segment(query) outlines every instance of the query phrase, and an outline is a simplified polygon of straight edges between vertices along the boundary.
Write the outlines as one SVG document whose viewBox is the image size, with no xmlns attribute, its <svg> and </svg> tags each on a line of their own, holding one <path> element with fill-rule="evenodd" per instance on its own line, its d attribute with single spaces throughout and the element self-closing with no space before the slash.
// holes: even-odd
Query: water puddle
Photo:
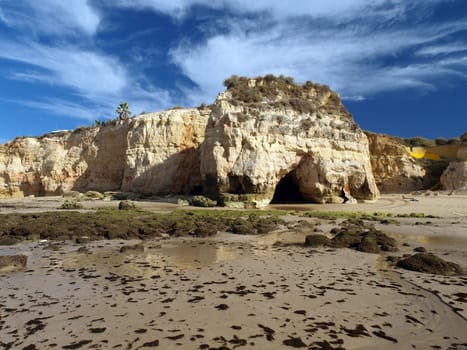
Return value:
<svg viewBox="0 0 467 350">
<path fill-rule="evenodd" d="M 130 249 L 124 252 L 120 252 L 121 244 L 115 243 L 103 247 L 89 248 L 90 252 L 80 252 L 76 250 L 67 252 L 57 263 L 64 269 L 95 269 L 100 272 L 111 273 L 122 275 L 150 278 L 156 275 L 164 275 L 169 272 L 180 271 L 199 268 L 234 259 L 250 251 L 246 245 L 242 244 L 195 239 L 191 240 L 184 239 L 159 242 L 147 242 L 143 243 L 144 250 L 140 249 Z M 130 246 L 134 244 L 125 242 L 124 246 Z"/>
<path fill-rule="evenodd" d="M 446 248 L 465 247 L 467 243 L 467 237 L 444 236 L 440 235 L 434 235 L 412 234 L 397 233 L 391 232 L 387 232 L 388 235 L 394 238 L 400 242 L 405 240 L 409 240 L 425 246 L 435 246 L 438 248 Z"/>
</svg>

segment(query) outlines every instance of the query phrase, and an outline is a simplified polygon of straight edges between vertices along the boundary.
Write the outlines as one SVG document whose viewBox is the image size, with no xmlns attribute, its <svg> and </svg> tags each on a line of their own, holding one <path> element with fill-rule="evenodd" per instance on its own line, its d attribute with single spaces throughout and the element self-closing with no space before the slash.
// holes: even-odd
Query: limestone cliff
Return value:
<svg viewBox="0 0 467 350">
<path fill-rule="evenodd" d="M 369 147 L 371 158 L 371 164 L 376 183 L 381 192 L 389 193 L 406 192 L 423 189 L 430 185 L 431 179 L 427 170 L 421 161 L 417 161 L 414 157 L 411 156 L 409 150 L 401 142 L 394 138 L 387 135 L 366 132 L 369 142 Z"/>
<path fill-rule="evenodd" d="M 460 190 L 467 191 L 467 137 L 462 142 L 457 151 L 457 156 L 455 161 L 452 161 L 443 173 L 440 180 L 442 185 L 444 189 L 449 190 Z"/>
<path fill-rule="evenodd" d="M 338 95 L 325 86 L 308 82 L 303 85 L 294 84 L 289 78 L 267 76 L 259 79 L 233 78 L 226 81 L 228 89 L 218 97 L 212 106 L 195 109 L 175 109 L 138 116 L 127 120 L 111 122 L 104 126 L 83 128 L 70 132 L 51 133 L 40 137 L 21 137 L 0 147 L 0 196 L 44 195 L 59 194 L 67 190 L 128 191 L 146 194 L 189 193 L 202 192 L 228 204 L 239 202 L 258 207 L 268 204 L 281 187 L 283 192 L 293 192 L 304 200 L 319 202 L 342 202 L 343 192 L 358 199 L 373 199 L 379 196 L 371 168 L 367 137 L 342 105 Z"/>
<path fill-rule="evenodd" d="M 216 100 L 206 134 L 205 142 L 201 145 L 202 159 L 201 167 L 204 187 L 208 193 L 219 194 L 226 205 L 247 201 L 253 206 L 262 206 L 270 202 L 281 180 L 288 177 L 292 186 L 287 191 L 298 191 L 304 200 L 316 202 L 342 202 L 342 192 L 345 187 L 356 199 L 375 199 L 378 194 L 370 164 L 367 137 L 342 105 L 338 96 L 327 87 L 310 83 L 298 87 L 286 81 L 265 78 L 247 81 L 244 77 L 234 81 L 232 86 Z"/>
<path fill-rule="evenodd" d="M 92 190 L 105 191 L 118 190 L 131 191 L 149 194 L 167 192 L 183 192 L 200 185 L 199 164 L 199 145 L 203 141 L 205 128 L 210 110 L 204 113 L 196 109 L 174 109 L 162 112 L 147 114 L 123 121 L 109 123 L 104 126 L 78 129 L 72 132 L 51 133 L 38 138 L 30 137 L 18 138 L 0 147 L 0 196 L 47 195 L 59 194 L 71 190 L 83 191 Z"/>
</svg>

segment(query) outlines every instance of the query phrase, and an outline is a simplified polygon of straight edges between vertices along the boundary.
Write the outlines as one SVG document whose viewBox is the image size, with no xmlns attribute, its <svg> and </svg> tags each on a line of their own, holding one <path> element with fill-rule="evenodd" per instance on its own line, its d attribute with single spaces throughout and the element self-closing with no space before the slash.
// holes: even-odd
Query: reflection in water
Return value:
<svg viewBox="0 0 467 350">
<path fill-rule="evenodd" d="M 116 252 L 120 247 L 112 247 L 100 248 L 90 254 L 84 254 L 76 251 L 70 252 L 64 257 L 62 261 L 57 263 L 65 268 L 76 269 L 85 268 L 98 269 L 102 272 L 121 275 L 132 276 L 140 276 L 145 278 L 149 278 L 155 275 L 161 275 L 165 273 L 169 270 L 179 270 L 192 269 L 228 260 L 235 259 L 238 255 L 238 245 L 219 242 L 199 241 L 176 241 L 166 242 L 156 246 L 150 246 L 143 251 L 131 250 L 124 253 Z"/>
<path fill-rule="evenodd" d="M 164 244 L 158 249 L 153 250 L 153 249 L 148 250 L 145 260 L 151 264 L 157 264 L 162 262 L 166 262 L 171 266 L 184 269 L 189 269 L 209 265 L 223 261 L 234 259 L 236 257 L 236 253 L 232 246 L 226 245 L 222 243 L 206 242 L 189 242 L 184 241 L 172 243 Z"/>
<path fill-rule="evenodd" d="M 396 239 L 401 240 L 411 240 L 418 243 L 425 245 L 436 245 L 437 247 L 441 247 L 445 246 L 448 247 L 463 246 L 467 243 L 467 239 L 465 238 L 449 236 L 433 235 L 409 234 L 387 232 L 388 235 Z"/>
</svg>

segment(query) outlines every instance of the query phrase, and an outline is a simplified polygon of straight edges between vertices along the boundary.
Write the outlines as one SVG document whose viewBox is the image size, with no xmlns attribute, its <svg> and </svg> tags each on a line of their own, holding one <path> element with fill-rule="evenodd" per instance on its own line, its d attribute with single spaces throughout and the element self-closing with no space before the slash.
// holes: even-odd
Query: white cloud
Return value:
<svg viewBox="0 0 467 350">
<path fill-rule="evenodd" d="M 201 91 L 212 98 L 220 89 L 222 80 L 233 74 L 250 76 L 263 75 L 267 73 L 291 75 L 300 81 L 311 80 L 329 85 L 345 96 L 362 98 L 380 92 L 413 87 L 426 90 L 433 87 L 432 80 L 440 76 L 455 74 L 462 75 L 462 71 L 447 67 L 445 62 L 433 60 L 426 64 L 412 60 L 404 64 L 380 66 L 380 58 L 398 55 L 403 51 L 426 44 L 467 27 L 466 21 L 437 26 L 420 26 L 408 28 L 375 30 L 371 25 L 367 27 L 362 25 L 356 28 L 322 27 L 301 28 L 284 22 L 271 27 L 267 31 L 251 32 L 235 30 L 225 35 L 218 35 L 197 46 L 184 45 L 172 50 L 171 55 L 175 64 L 200 87 Z M 194 96 L 199 96 L 202 92 L 196 91 Z"/>
<path fill-rule="evenodd" d="M 30 42 L 26 43 L 18 43 L 4 40 L 0 40 L 0 45 L 4 50 L 0 51 L 0 58 L 28 64 L 31 68 L 19 70 L 18 68 L 8 74 L 8 78 L 33 83 L 41 83 L 59 87 L 66 87 L 74 94 L 83 99 L 81 104 L 57 99 L 29 98 L 29 100 L 15 102 L 35 108 L 39 108 L 60 115 L 83 119 L 112 118 L 115 107 L 120 101 L 128 101 L 134 112 L 138 113 L 144 110 L 149 111 L 166 108 L 172 105 L 170 94 L 149 84 L 142 86 L 137 77 L 130 74 L 125 65 L 113 57 L 95 52 L 82 50 L 74 47 L 52 47 Z"/>
<path fill-rule="evenodd" d="M 26 43 L 18 43 L 4 40 L 0 41 L 0 45 L 4 48 L 0 52 L 0 58 L 22 62 L 43 69 L 31 73 L 17 72 L 15 77 L 32 79 L 69 87 L 73 89 L 82 95 L 116 94 L 125 87 L 128 80 L 128 74 L 123 65 L 113 58 L 105 55 L 90 51 L 86 51 L 72 47 L 52 47 L 30 42 Z"/>
<path fill-rule="evenodd" d="M 419 50 L 418 50 L 417 54 L 421 56 L 434 56 L 443 54 L 443 55 L 447 54 L 458 53 L 465 51 L 467 51 L 467 44 L 465 43 L 448 43 L 450 44 L 445 44 L 429 46 L 423 48 Z"/>
<path fill-rule="evenodd" d="M 180 17 L 186 14 L 190 8 L 195 5 L 201 5 L 209 8 L 218 9 L 222 8 L 229 9 L 241 13 L 247 13 L 268 12 L 279 18 L 294 16 L 328 17 L 334 19 L 332 20 L 352 17 L 356 15 L 362 17 L 369 13 L 382 15 L 386 15 L 395 11 L 399 13 L 398 7 L 406 1 L 402 0 L 393 0 L 389 2 L 386 0 L 341 0 L 337 1 L 321 0 L 305 0 L 283 1 L 259 0 L 252 1 L 250 0 L 221 0 L 217 1 L 207 0 L 117 0 L 113 3 L 119 6 L 139 8 L 150 8 L 157 11 L 168 14 L 174 17 Z"/>
<path fill-rule="evenodd" d="M 3 9 L 0 12 L 0 20 L 7 24 L 8 26 L 22 29 L 26 28 L 35 33 L 41 33 L 58 35 L 63 36 L 64 34 L 83 33 L 89 35 L 95 34 L 100 21 L 100 16 L 90 4 L 89 0 L 23 0 L 12 2 L 2 2 Z"/>
</svg>

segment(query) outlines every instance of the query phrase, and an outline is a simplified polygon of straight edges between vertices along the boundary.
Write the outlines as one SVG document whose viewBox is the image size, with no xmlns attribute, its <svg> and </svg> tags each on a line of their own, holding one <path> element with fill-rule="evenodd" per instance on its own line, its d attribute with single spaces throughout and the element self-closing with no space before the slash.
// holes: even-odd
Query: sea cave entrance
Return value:
<svg viewBox="0 0 467 350">
<path fill-rule="evenodd" d="M 306 202 L 306 201 L 301 194 L 297 182 L 294 172 L 292 171 L 282 178 L 279 182 L 275 189 L 274 195 L 271 204 L 283 204 L 298 203 L 302 203 Z"/>
</svg>

